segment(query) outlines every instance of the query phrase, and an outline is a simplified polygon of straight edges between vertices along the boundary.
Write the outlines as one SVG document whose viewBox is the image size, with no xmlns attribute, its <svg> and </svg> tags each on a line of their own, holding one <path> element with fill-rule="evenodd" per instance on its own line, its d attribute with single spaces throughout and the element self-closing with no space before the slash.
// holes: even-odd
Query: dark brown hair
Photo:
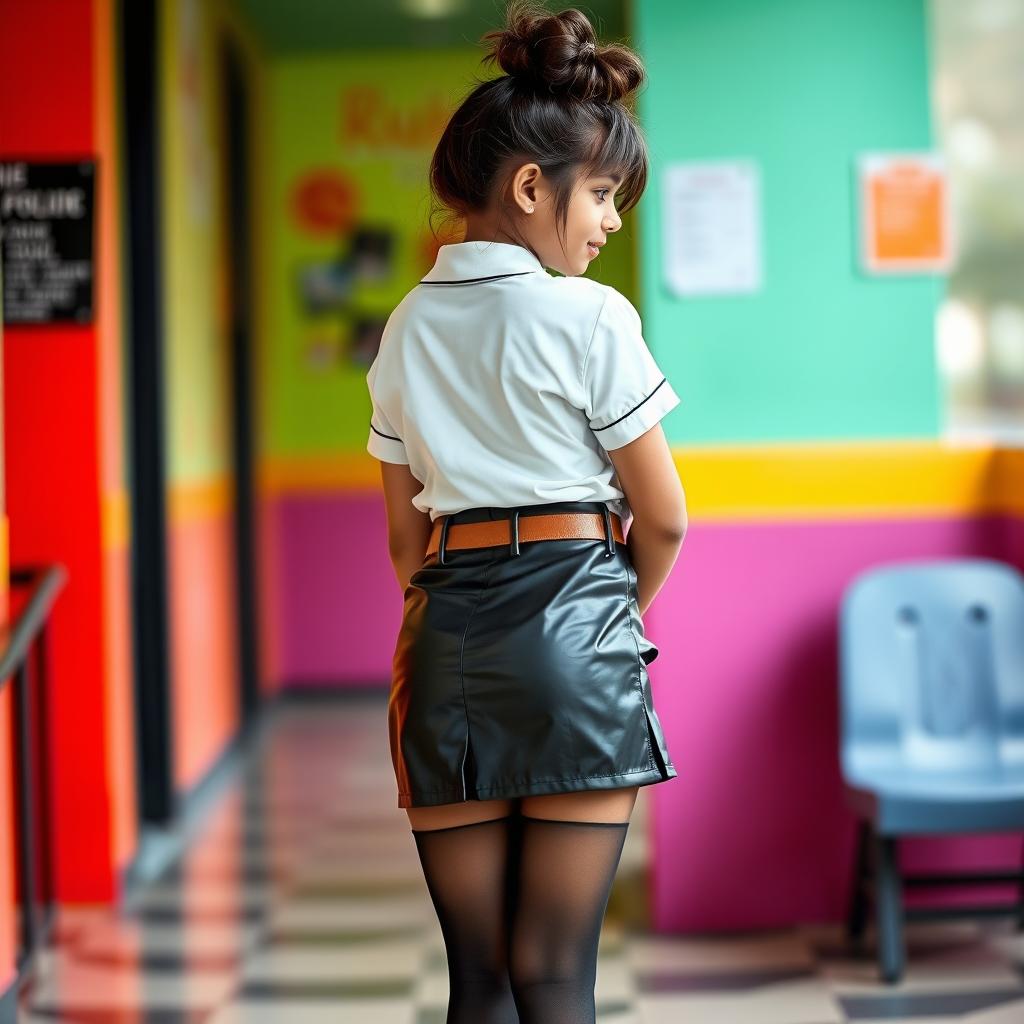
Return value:
<svg viewBox="0 0 1024 1024">
<path fill-rule="evenodd" d="M 528 0 L 512 0 L 507 9 L 505 28 L 486 33 L 481 40 L 491 44 L 481 63 L 498 65 L 506 74 L 477 83 L 449 120 L 433 154 L 430 169 L 430 186 L 436 212 L 449 211 L 460 217 L 488 206 L 500 175 L 513 158 L 537 163 L 555 191 L 555 220 L 563 235 L 573 188 L 578 178 L 607 174 L 621 175 L 618 209 L 623 213 L 635 206 L 647 185 L 648 155 L 645 140 L 626 99 L 645 81 L 644 65 L 632 50 L 621 44 L 598 45 L 592 25 L 585 14 L 573 8 L 554 14 Z"/>
</svg>

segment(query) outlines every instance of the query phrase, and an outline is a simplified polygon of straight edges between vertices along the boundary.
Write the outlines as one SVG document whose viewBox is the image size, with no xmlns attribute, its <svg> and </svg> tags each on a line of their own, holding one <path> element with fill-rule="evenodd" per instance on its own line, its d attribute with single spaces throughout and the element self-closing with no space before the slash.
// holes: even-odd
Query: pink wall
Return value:
<svg viewBox="0 0 1024 1024">
<path fill-rule="evenodd" d="M 654 788 L 652 796 L 653 902 L 657 930 L 684 931 L 783 926 L 798 922 L 839 920 L 844 916 L 852 861 L 855 819 L 844 805 L 838 758 L 837 608 L 843 588 L 857 572 L 882 562 L 922 557 L 973 556 L 1005 557 L 1011 541 L 1019 554 L 1022 525 L 1001 516 L 970 520 L 951 518 L 691 525 L 677 568 L 649 611 L 645 623 L 662 656 L 650 667 L 655 700 L 679 776 Z M 1020 836 L 947 840 L 919 838 L 905 844 L 903 864 L 916 867 L 1019 864 Z"/>
<path fill-rule="evenodd" d="M 359 495 L 329 494 L 279 498 L 270 507 L 271 525 L 275 536 L 270 573 L 274 580 L 277 605 L 273 616 L 277 630 L 277 669 L 284 685 L 321 686 L 345 685 L 387 687 L 390 681 L 391 659 L 403 609 L 402 595 L 387 556 L 386 518 L 382 497 L 376 494 Z"/>
</svg>

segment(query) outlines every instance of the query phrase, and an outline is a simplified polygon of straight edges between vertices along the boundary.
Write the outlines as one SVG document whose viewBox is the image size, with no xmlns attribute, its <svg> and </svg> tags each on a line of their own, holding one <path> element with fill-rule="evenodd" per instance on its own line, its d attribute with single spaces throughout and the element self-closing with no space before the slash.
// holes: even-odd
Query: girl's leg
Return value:
<svg viewBox="0 0 1024 1024">
<path fill-rule="evenodd" d="M 598 821 L 628 823 L 637 797 L 638 787 L 633 787 L 522 797 L 520 810 L 525 815 L 565 820 Z"/>
<path fill-rule="evenodd" d="M 476 822 L 506 816 L 512 813 L 514 801 L 510 799 L 476 800 L 425 807 L 414 807 L 406 808 L 411 828 L 415 830 L 424 830 Z"/>
<path fill-rule="evenodd" d="M 519 1021 L 510 987 L 507 962 L 507 938 L 509 863 L 514 854 L 515 822 L 511 800 L 496 800 L 407 809 L 426 883 L 443 933 L 448 961 L 450 994 L 446 1024 L 515 1024 Z"/>
<path fill-rule="evenodd" d="M 513 995 L 521 1024 L 593 1024 L 596 1014 L 594 993 L 599 935 L 636 795 L 637 786 L 624 789 L 525 797 L 521 804 L 519 861 L 509 939 L 509 971 Z"/>
</svg>

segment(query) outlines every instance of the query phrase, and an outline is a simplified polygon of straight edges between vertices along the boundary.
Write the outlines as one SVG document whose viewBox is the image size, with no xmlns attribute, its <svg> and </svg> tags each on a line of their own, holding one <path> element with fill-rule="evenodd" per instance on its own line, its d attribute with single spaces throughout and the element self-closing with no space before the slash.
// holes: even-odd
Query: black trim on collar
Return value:
<svg viewBox="0 0 1024 1024">
<path fill-rule="evenodd" d="M 536 273 L 536 271 L 519 272 L 472 279 L 448 280 L 435 281 L 421 280 L 420 284 L 429 284 L 452 285 L 482 283 L 510 277 L 523 276 L 526 274 Z"/>
<path fill-rule="evenodd" d="M 601 427 L 591 428 L 595 431 L 598 431 L 610 428 L 633 413 L 656 393 L 659 388 L 667 381 L 664 376 L 657 386 L 653 389 L 651 393 L 635 406 L 627 412 L 614 421 Z"/>
<path fill-rule="evenodd" d="M 401 442 L 401 438 L 386 434 L 377 429 L 372 423 L 372 420 L 370 423 L 371 430 L 383 437 Z"/>
</svg>

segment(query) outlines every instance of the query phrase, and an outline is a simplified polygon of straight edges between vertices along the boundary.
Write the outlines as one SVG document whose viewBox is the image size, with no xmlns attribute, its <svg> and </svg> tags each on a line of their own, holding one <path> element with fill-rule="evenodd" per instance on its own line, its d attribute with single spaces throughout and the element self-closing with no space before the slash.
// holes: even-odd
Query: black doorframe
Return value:
<svg viewBox="0 0 1024 1024">
<path fill-rule="evenodd" d="M 168 621 L 168 583 L 165 491 L 164 350 L 160 245 L 160 108 L 158 88 L 158 14 L 156 0 L 120 0 L 119 10 L 124 138 L 125 193 L 122 210 L 126 227 L 124 273 L 127 298 L 125 311 L 130 423 L 128 435 L 131 505 L 131 575 L 138 810 L 141 822 L 162 825 L 176 817 L 176 798 L 173 772 Z"/>
<path fill-rule="evenodd" d="M 254 474 L 254 425 L 252 320 L 253 272 L 249 97 L 242 59 L 233 41 L 226 37 L 221 41 L 220 60 L 224 114 L 224 184 L 228 271 L 232 459 L 235 488 L 234 515 L 238 671 L 240 726 L 244 732 L 252 723 L 260 702 L 257 598 L 259 585 L 256 534 L 254 520 L 256 501 Z"/>
</svg>

